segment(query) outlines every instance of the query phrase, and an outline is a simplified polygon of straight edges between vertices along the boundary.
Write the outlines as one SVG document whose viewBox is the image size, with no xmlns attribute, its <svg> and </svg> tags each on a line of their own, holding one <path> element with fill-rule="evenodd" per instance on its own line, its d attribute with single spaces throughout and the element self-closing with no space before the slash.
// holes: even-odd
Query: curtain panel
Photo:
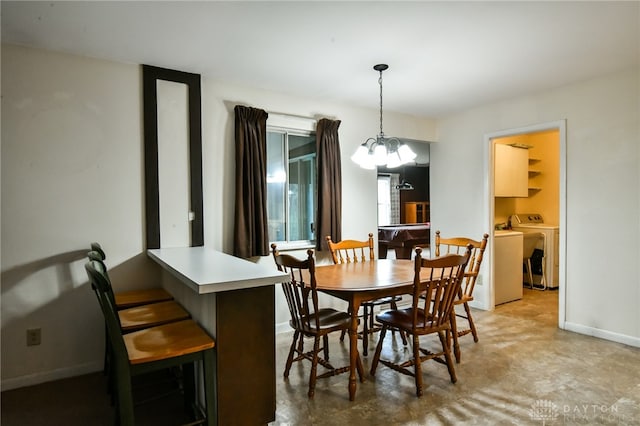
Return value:
<svg viewBox="0 0 640 426">
<path fill-rule="evenodd" d="M 235 113 L 236 175 L 234 241 L 233 254 L 238 257 L 245 258 L 256 256 L 265 256 L 269 254 L 269 246 L 267 212 L 266 160 L 266 123 L 268 115 L 266 111 L 259 109 L 237 105 L 234 109 Z"/>
<path fill-rule="evenodd" d="M 333 241 L 341 241 L 342 186 L 341 171 L 341 158 L 338 131 L 341 121 L 337 120 L 322 119 L 318 121 L 316 130 L 318 187 L 316 238 L 316 249 L 320 251 L 326 248 L 326 236 L 330 235 Z"/>
</svg>

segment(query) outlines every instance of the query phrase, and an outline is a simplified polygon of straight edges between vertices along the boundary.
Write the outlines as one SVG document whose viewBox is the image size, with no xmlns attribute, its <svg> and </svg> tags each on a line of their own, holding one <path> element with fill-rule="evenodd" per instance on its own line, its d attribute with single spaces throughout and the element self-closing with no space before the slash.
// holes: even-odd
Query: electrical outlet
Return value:
<svg viewBox="0 0 640 426">
<path fill-rule="evenodd" d="M 36 328 L 32 329 L 27 329 L 27 346 L 31 346 L 40 345 L 41 343 L 41 329 L 39 328 Z"/>
</svg>

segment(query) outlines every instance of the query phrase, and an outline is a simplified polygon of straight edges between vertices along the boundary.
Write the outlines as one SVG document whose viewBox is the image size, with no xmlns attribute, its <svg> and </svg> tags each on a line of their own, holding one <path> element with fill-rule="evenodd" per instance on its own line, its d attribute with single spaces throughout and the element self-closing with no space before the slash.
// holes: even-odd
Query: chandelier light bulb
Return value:
<svg viewBox="0 0 640 426">
<path fill-rule="evenodd" d="M 403 164 L 413 161 L 417 156 L 409 146 L 405 144 L 401 144 L 398 148 L 398 153 L 401 160 Z"/>
</svg>

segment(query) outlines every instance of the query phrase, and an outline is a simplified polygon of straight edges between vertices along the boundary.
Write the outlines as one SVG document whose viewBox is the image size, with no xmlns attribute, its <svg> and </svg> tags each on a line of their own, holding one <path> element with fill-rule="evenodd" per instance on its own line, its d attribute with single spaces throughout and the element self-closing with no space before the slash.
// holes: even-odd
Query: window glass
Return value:
<svg viewBox="0 0 640 426">
<path fill-rule="evenodd" d="M 387 175 L 378 175 L 377 184 L 378 182 L 378 226 L 391 225 L 391 176 Z"/>
<path fill-rule="evenodd" d="M 269 231 L 269 239 L 273 242 L 311 242 L 315 240 L 314 224 L 317 193 L 316 176 L 316 151 L 315 134 L 286 129 L 269 129 L 267 135 L 267 192 Z"/>
<path fill-rule="evenodd" d="M 285 241 L 286 211 L 286 205 L 284 199 L 286 180 L 284 143 L 285 139 L 285 133 L 267 132 L 267 212 L 269 228 L 269 239 L 272 241 Z"/>
</svg>

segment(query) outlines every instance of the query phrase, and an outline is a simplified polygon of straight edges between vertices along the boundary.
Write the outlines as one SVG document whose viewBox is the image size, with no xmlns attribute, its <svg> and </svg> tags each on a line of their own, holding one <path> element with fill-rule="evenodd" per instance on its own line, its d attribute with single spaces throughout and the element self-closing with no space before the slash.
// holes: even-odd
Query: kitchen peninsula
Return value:
<svg viewBox="0 0 640 426">
<path fill-rule="evenodd" d="M 148 256 L 162 266 L 172 277 L 163 276 L 163 285 L 215 339 L 217 356 L 216 363 L 217 413 L 218 425 L 252 425 L 267 424 L 275 419 L 275 314 L 274 285 L 283 282 L 288 275 L 276 270 L 275 266 L 261 265 L 204 247 L 148 249 Z"/>
</svg>

